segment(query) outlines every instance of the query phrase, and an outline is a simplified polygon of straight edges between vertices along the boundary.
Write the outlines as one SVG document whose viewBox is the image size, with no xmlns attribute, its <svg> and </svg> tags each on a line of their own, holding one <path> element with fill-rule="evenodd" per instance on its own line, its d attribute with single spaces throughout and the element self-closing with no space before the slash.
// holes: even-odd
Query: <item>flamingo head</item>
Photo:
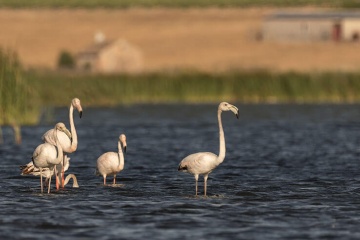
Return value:
<svg viewBox="0 0 360 240">
<path fill-rule="evenodd" d="M 82 117 L 82 107 L 80 101 L 80 99 L 76 98 L 75 97 L 72 101 L 72 106 L 78 110 L 80 118 Z"/>
<path fill-rule="evenodd" d="M 121 134 L 119 137 L 119 142 L 120 142 L 122 147 L 123 147 L 125 153 L 126 153 L 127 143 L 126 142 L 126 138 L 125 134 Z"/>
<path fill-rule="evenodd" d="M 221 111 L 231 111 L 235 114 L 238 119 L 239 117 L 239 111 L 237 107 L 229 103 L 225 102 L 221 102 L 219 105 L 219 108 L 217 108 Z"/>
<path fill-rule="evenodd" d="M 57 130 L 63 132 L 71 139 L 72 137 L 70 132 L 66 127 L 64 123 L 60 122 L 55 125 L 55 130 Z"/>
</svg>

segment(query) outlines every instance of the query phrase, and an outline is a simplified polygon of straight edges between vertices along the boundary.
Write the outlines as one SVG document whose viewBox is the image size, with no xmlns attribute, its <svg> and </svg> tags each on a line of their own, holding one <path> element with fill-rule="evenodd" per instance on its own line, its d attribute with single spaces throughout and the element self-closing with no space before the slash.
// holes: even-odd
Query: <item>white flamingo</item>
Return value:
<svg viewBox="0 0 360 240">
<path fill-rule="evenodd" d="M 21 171 L 21 175 L 27 175 L 40 176 L 40 169 L 35 167 L 32 161 L 31 160 L 28 164 L 20 166 Z M 79 187 L 76 176 L 73 174 L 67 174 L 69 175 L 65 178 L 65 182 L 64 185 L 65 187 L 70 180 L 71 179 L 73 179 L 73 188 L 77 188 Z M 46 178 L 44 182 L 48 182 L 48 180 L 53 173 L 54 172 L 51 172 L 49 168 L 43 168 L 42 171 L 42 176 Z M 64 169 L 65 173 L 68 170 L 70 163 L 69 164 L 70 158 L 66 156 L 64 158 Z M 61 170 L 61 166 L 60 168 L 58 164 L 56 167 L 56 172 L 62 171 Z M 60 179 L 57 179 L 58 182 L 60 182 Z"/>
<path fill-rule="evenodd" d="M 196 197 L 198 192 L 198 179 L 199 175 L 204 175 L 204 196 L 206 196 L 207 188 L 207 183 L 208 175 L 219 165 L 224 161 L 225 157 L 226 150 L 224 133 L 222 124 L 221 115 L 222 111 L 232 111 L 236 116 L 238 118 L 239 111 L 237 107 L 233 105 L 226 102 L 221 102 L 219 105 L 217 114 L 219 126 L 219 155 L 209 152 L 201 152 L 192 154 L 184 158 L 180 163 L 178 167 L 178 171 L 187 172 L 194 175 L 196 183 Z"/>
<path fill-rule="evenodd" d="M 63 151 L 60 143 L 57 136 L 60 131 L 66 134 L 70 137 L 70 133 L 67 129 L 63 123 L 56 123 L 55 127 L 53 132 L 55 141 L 55 145 L 48 143 L 44 143 L 39 145 L 35 150 L 32 157 L 32 160 L 35 167 L 40 169 L 40 175 L 41 193 L 43 193 L 43 185 L 42 176 L 43 178 L 42 169 L 47 167 L 50 171 L 50 174 L 48 186 L 48 193 L 50 193 L 51 180 L 52 174 L 56 165 L 60 164 L 63 159 Z"/>
<path fill-rule="evenodd" d="M 103 182 L 105 186 L 106 184 L 106 176 L 112 174 L 114 175 L 113 184 L 116 184 L 116 174 L 123 170 L 124 168 L 124 157 L 123 150 L 126 154 L 126 148 L 127 146 L 126 141 L 126 137 L 123 133 L 119 136 L 118 145 L 118 152 L 107 152 L 101 155 L 97 160 L 97 162 L 96 175 L 100 175 L 103 176 Z"/>
<path fill-rule="evenodd" d="M 65 153 L 63 161 L 62 161 L 58 167 L 58 168 L 62 169 L 57 173 L 62 176 L 61 177 L 61 186 L 63 189 L 65 185 L 64 174 L 65 170 L 62 166 L 66 165 L 65 164 L 65 158 L 67 157 L 66 153 L 72 153 L 76 151 L 78 143 L 77 133 L 75 127 L 74 121 L 73 118 L 73 112 L 75 107 L 78 110 L 80 118 L 82 117 L 82 107 L 79 99 L 78 98 L 74 98 L 71 102 L 69 110 L 69 117 L 71 136 L 67 136 L 67 135 L 61 132 L 59 133 L 58 137 L 59 141 L 64 153 Z M 55 130 L 51 129 L 50 129 L 42 136 L 42 140 L 47 143 L 51 143 L 49 144 L 55 145 L 55 141 L 53 131 Z"/>
</svg>

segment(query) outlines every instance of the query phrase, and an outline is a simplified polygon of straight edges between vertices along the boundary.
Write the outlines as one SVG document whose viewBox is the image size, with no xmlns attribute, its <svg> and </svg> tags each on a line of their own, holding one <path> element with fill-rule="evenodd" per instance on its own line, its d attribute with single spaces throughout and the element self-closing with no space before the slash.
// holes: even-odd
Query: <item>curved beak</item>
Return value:
<svg viewBox="0 0 360 240">
<path fill-rule="evenodd" d="M 236 116 L 238 120 L 239 117 L 239 111 L 237 107 L 232 105 L 230 108 L 230 109 Z"/>
<path fill-rule="evenodd" d="M 83 110 L 81 105 L 79 104 L 81 103 L 78 104 L 75 106 L 79 113 L 80 119 L 82 116 L 82 114 Z"/>
<path fill-rule="evenodd" d="M 122 136 L 119 140 L 124 153 L 126 153 L 127 145 L 126 138 L 124 137 L 123 139 Z"/>
</svg>

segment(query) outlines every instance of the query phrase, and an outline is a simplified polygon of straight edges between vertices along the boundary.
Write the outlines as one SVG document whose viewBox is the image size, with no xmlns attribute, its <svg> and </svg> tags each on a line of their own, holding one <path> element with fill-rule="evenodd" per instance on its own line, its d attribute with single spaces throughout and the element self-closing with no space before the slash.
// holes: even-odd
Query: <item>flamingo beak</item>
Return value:
<svg viewBox="0 0 360 240">
<path fill-rule="evenodd" d="M 84 112 L 80 111 L 79 114 L 80 118 L 82 118 L 82 113 Z"/>
<path fill-rule="evenodd" d="M 237 107 L 233 106 L 231 106 L 230 109 L 236 116 L 238 120 L 239 118 L 239 111 Z"/>
<path fill-rule="evenodd" d="M 126 153 L 127 146 L 125 144 L 124 149 L 124 153 Z"/>
</svg>

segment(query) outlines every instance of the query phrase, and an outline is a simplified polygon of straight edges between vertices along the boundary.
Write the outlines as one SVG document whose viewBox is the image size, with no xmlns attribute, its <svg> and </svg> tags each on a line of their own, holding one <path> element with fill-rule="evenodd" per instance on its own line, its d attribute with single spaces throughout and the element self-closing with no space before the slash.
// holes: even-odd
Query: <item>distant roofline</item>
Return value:
<svg viewBox="0 0 360 240">
<path fill-rule="evenodd" d="M 266 19 L 270 20 L 277 19 L 320 19 L 318 20 L 327 19 L 334 19 L 355 18 L 359 18 L 360 20 L 360 12 L 356 11 L 357 12 L 346 11 L 348 12 L 311 12 L 313 13 L 306 12 L 308 13 L 302 12 L 303 13 L 295 12 L 278 12 L 267 16 Z"/>
<path fill-rule="evenodd" d="M 103 42 L 99 43 L 93 43 L 84 49 L 77 53 L 79 54 L 76 55 L 87 55 L 91 54 L 95 55 L 99 53 L 102 50 L 106 48 L 115 42 L 117 40 L 104 40 Z"/>
</svg>

